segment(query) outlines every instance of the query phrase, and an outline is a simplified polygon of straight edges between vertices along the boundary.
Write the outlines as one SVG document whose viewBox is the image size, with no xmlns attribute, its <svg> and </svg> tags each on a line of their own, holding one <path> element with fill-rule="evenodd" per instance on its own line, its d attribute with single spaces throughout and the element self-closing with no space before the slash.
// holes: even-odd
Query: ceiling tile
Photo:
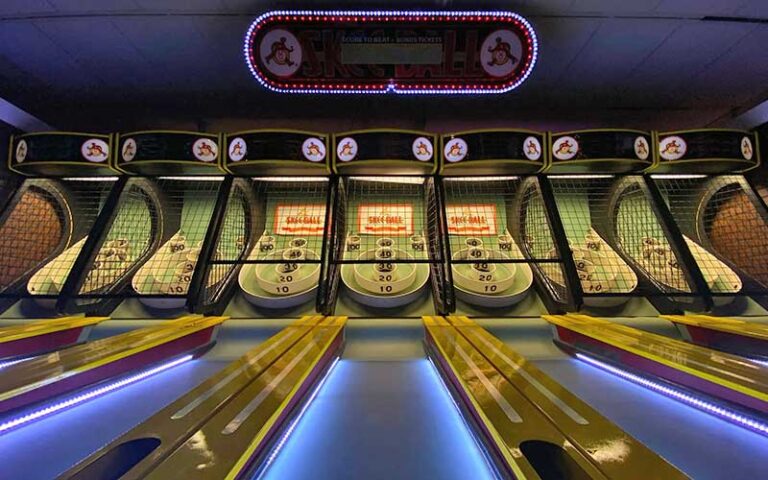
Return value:
<svg viewBox="0 0 768 480">
<path fill-rule="evenodd" d="M 248 24 L 247 20 L 226 18 L 166 17 L 134 18 L 125 17 L 113 20 L 119 29 L 149 63 L 154 85 L 160 83 L 170 88 L 169 94 L 180 89 L 184 91 L 205 90 L 227 87 L 226 78 L 227 72 L 223 72 L 223 66 L 231 67 L 242 62 L 242 36 Z"/>
<path fill-rule="evenodd" d="M 748 0 L 740 5 L 734 12 L 734 16 L 739 16 L 753 18 L 768 19 L 768 1 L 764 0 Z"/>
<path fill-rule="evenodd" d="M 733 45 L 747 34 L 742 24 L 732 23 L 710 23 L 695 21 L 686 21 L 681 24 L 662 45 L 658 48 L 627 77 L 621 83 L 622 92 L 627 93 L 631 90 L 635 97 L 643 103 L 655 103 L 660 105 L 679 104 L 680 90 L 686 88 L 692 77 L 698 73 L 717 57 L 726 53 Z M 717 99 L 712 99 L 712 103 L 719 103 Z"/>
<path fill-rule="evenodd" d="M 94 15 L 118 12 L 135 12 L 140 10 L 135 0 L 79 0 L 75 1 L 69 0 L 47 0 L 58 12 L 63 13 L 94 14 Z"/>
<path fill-rule="evenodd" d="M 53 86 L 78 90 L 98 85 L 98 81 L 86 68 L 82 68 L 70 55 L 48 37 L 33 22 L 5 22 L 0 30 L 0 44 L 14 47 L 2 49 L 2 54 L 9 60 L 18 66 L 18 68 L 46 81 Z"/>
<path fill-rule="evenodd" d="M 45 0 L 2 0 L 0 3 L 0 16 L 22 16 L 31 14 L 48 13 L 54 12 L 56 11 L 55 7 Z"/>
<path fill-rule="evenodd" d="M 72 55 L 79 66 L 104 82 L 105 90 L 126 86 L 140 87 L 144 83 L 152 80 L 152 69 L 135 48 L 115 27 L 111 20 L 107 19 L 96 21 L 80 18 L 65 18 L 54 21 L 37 21 L 36 24 L 58 45 Z"/>
<path fill-rule="evenodd" d="M 223 0 L 134 0 L 141 10 L 149 12 L 155 11 L 166 12 L 219 12 L 226 11 L 227 7 Z"/>
<path fill-rule="evenodd" d="M 506 1 L 492 0 L 482 5 L 519 11 L 530 17 L 540 37 L 540 62 L 527 83 L 508 95 L 481 98 L 414 98 L 380 97 L 375 100 L 332 96 L 279 96 L 266 91 L 250 76 L 242 57 L 242 40 L 248 25 L 257 13 L 289 3 L 271 0 L 266 3 L 241 0 L 0 0 L 0 87 L 8 98 L 26 98 L 30 111 L 47 110 L 65 118 L 69 110 L 54 102 L 56 98 L 91 112 L 120 110 L 122 119 L 137 118 L 161 112 L 170 117 L 241 113 L 275 119 L 312 118 L 349 109 L 351 125 L 364 117 L 378 120 L 405 116 L 413 123 L 448 116 L 450 112 L 497 118 L 500 123 L 534 116 L 530 112 L 546 110 L 546 118 L 569 115 L 568 122 L 583 117 L 613 120 L 631 111 L 644 121 L 676 111 L 686 112 L 673 118 L 711 117 L 741 106 L 766 90 L 766 25 L 734 22 L 703 22 L 687 19 L 653 19 L 659 16 L 741 15 L 764 18 L 768 13 L 767 0 L 650 0 L 646 2 L 618 2 L 611 0 Z M 370 8 L 400 8 L 413 0 L 372 0 Z M 469 8 L 476 5 L 468 0 L 434 1 L 428 3 L 436 7 Z M 325 2 L 310 0 L 304 8 L 324 8 Z M 37 19 L 3 20 L 3 16 L 28 15 Z M 341 0 L 340 8 L 354 8 L 360 2 Z"/>
<path fill-rule="evenodd" d="M 768 25 L 761 25 L 754 28 L 751 33 L 735 44 L 726 54 L 721 56 L 697 74 L 683 87 L 679 91 L 680 95 L 686 97 L 688 105 L 694 106 L 717 99 L 718 103 L 736 108 L 747 108 L 753 106 L 745 103 L 757 97 L 764 96 L 768 90 L 768 64 L 765 53 L 768 42 Z"/>
<path fill-rule="evenodd" d="M 656 9 L 656 13 L 660 15 L 672 15 L 691 18 L 696 18 L 704 16 L 709 16 L 732 15 L 745 0 L 662 0 Z"/>
<path fill-rule="evenodd" d="M 595 13 L 607 17 L 615 15 L 638 14 L 651 14 L 660 0 L 623 1 L 607 0 L 577 0 L 569 7 L 569 12 L 590 13 Z"/>
<path fill-rule="evenodd" d="M 583 103 L 590 103 L 595 101 L 610 102 L 612 98 L 616 99 L 621 85 L 621 81 L 637 68 L 679 25 L 678 20 L 642 20 L 616 19 L 604 19 L 594 36 L 567 69 L 560 76 L 558 81 L 569 94 L 576 95 Z"/>
<path fill-rule="evenodd" d="M 533 24 L 539 38 L 540 47 L 538 63 L 532 75 L 535 82 L 551 85 L 560 78 L 563 72 L 586 45 L 600 25 L 602 20 L 589 18 L 542 18 L 536 20 Z"/>
</svg>

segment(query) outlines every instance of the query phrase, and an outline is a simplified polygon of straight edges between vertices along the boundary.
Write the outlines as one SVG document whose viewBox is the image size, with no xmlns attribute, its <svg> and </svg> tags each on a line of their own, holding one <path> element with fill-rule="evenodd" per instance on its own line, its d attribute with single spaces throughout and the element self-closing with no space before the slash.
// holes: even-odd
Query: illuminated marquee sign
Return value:
<svg viewBox="0 0 768 480">
<path fill-rule="evenodd" d="M 361 204 L 358 208 L 358 227 L 360 232 L 364 234 L 389 235 L 405 236 L 412 235 L 414 231 L 414 225 L 413 208 L 411 204 Z"/>
<path fill-rule="evenodd" d="M 448 232 L 452 234 L 467 235 L 497 235 L 496 214 L 496 204 L 465 204 L 463 205 L 446 205 L 446 211 L 448 226 Z"/>
<path fill-rule="evenodd" d="M 322 235 L 324 230 L 325 216 L 325 205 L 321 204 L 291 205 L 278 204 L 276 208 L 275 221 L 275 233 L 281 235 Z"/>
<path fill-rule="evenodd" d="M 501 93 L 510 91 L 524 82 L 530 74 L 537 60 L 537 38 L 529 22 L 518 14 L 501 11 L 457 11 L 453 12 L 425 11 L 272 11 L 262 15 L 253 22 L 246 35 L 244 51 L 247 64 L 255 78 L 269 90 L 288 93 L 383 93 L 418 94 Z"/>
</svg>

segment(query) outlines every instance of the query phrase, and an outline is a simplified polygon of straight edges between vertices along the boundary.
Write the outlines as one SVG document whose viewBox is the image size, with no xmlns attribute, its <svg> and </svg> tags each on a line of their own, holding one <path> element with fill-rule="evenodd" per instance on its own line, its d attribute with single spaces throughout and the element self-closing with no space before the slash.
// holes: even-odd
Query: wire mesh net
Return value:
<svg viewBox="0 0 768 480">
<path fill-rule="evenodd" d="M 689 276 L 667 238 L 660 222 L 643 187 L 641 177 L 627 176 L 617 180 L 612 177 L 600 178 L 578 177 L 550 178 L 559 212 L 574 259 L 584 295 L 615 294 L 630 294 L 634 292 L 644 295 L 652 295 L 661 292 L 677 292 L 690 293 Z M 649 280 L 650 284 L 639 282 L 636 271 Z"/>
<path fill-rule="evenodd" d="M 608 179 L 553 178 L 551 182 L 556 203 L 584 295 L 617 294 L 631 294 L 636 288 L 638 283 L 635 273 L 617 251 L 616 247 L 609 241 L 613 237 L 610 226 L 603 221 L 609 209 L 609 205 L 612 181 Z M 623 228 L 625 235 L 633 235 L 635 230 Z M 638 224 L 637 231 L 646 231 Z M 625 215 L 619 216 L 624 221 Z"/>
<path fill-rule="evenodd" d="M 91 293 L 113 284 L 134 266 L 141 265 L 132 276 L 131 281 L 134 294 L 140 296 L 187 296 L 193 274 L 197 266 L 202 245 L 210 224 L 217 196 L 223 177 L 207 177 L 203 179 L 193 177 L 172 179 L 160 177 L 151 181 L 152 188 L 141 188 L 141 184 L 130 184 L 120 203 L 116 217 L 93 263 L 80 293 Z"/>
<path fill-rule="evenodd" d="M 235 263 L 214 263 L 219 260 L 242 261 L 249 247 L 254 241 L 250 214 L 252 206 L 248 199 L 248 189 L 251 188 L 247 181 L 237 179 L 230 190 L 219 234 L 215 241 L 215 246 L 202 288 L 203 305 L 211 305 L 217 303 L 221 297 L 224 287 L 229 283 L 229 279 L 237 267 Z"/>
<path fill-rule="evenodd" d="M 341 257 L 333 260 L 343 263 L 375 263 L 380 260 L 397 263 L 429 262 L 427 242 L 437 243 L 437 238 L 429 238 L 427 231 L 428 223 L 436 224 L 438 212 L 427 208 L 425 189 L 427 180 L 423 177 L 350 177 L 343 179 L 347 217 L 345 223 L 346 228 L 343 233 L 345 246 Z"/>
<path fill-rule="evenodd" d="M 333 314 L 338 295 L 340 281 L 341 265 L 337 262 L 332 260 L 342 258 L 346 243 L 343 235 L 337 235 L 336 232 L 345 232 L 347 216 L 346 192 L 344 182 L 334 182 L 329 185 L 329 208 L 331 209 L 329 217 L 331 228 L 326 228 L 325 235 L 325 247 L 328 257 L 331 261 L 324 261 L 322 267 L 317 306 L 318 312 L 328 315 Z"/>
<path fill-rule="evenodd" d="M 115 178 L 97 179 L 68 179 L 56 180 L 34 179 L 27 180 L 18 192 L 5 212 L 0 233 L 0 288 L 7 289 L 31 274 L 27 287 L 28 294 L 39 296 L 57 296 L 60 292 L 102 207 L 107 195 L 114 185 Z"/>
<path fill-rule="evenodd" d="M 555 244 L 539 186 L 536 178 L 502 177 L 444 179 L 446 218 L 454 285 L 472 293 L 484 295 L 518 295 L 531 286 L 533 272 L 537 273 L 543 287 L 550 298 L 559 303 L 568 303 L 570 299 L 562 267 L 562 261 Z"/>
<path fill-rule="evenodd" d="M 136 179 L 131 179 L 122 193 L 111 225 L 99 247 L 93 256 L 83 275 L 77 295 L 88 298 L 75 300 L 77 304 L 88 304 L 98 302 L 94 297 L 106 296 L 112 293 L 110 288 L 124 278 L 130 269 L 140 261 L 146 260 L 158 231 L 158 215 L 160 200 Z"/>
<path fill-rule="evenodd" d="M 211 272 L 223 271 L 215 265 L 243 265 L 239 274 L 239 284 L 246 297 L 255 304 L 279 309 L 285 299 L 306 301 L 314 295 L 319 282 L 325 225 L 328 179 L 318 177 L 274 177 L 252 179 L 249 187 L 252 198 L 244 208 L 246 197 L 238 196 L 231 198 L 223 226 L 217 243 L 221 260 L 213 260 Z M 222 243 L 230 246 L 222 249 Z"/>
<path fill-rule="evenodd" d="M 341 178 L 337 204 L 344 204 L 344 218 L 341 219 L 337 208 L 334 234 L 342 243 L 341 248 L 333 250 L 332 263 L 341 265 L 341 277 L 349 288 L 362 295 L 377 297 L 391 297 L 413 293 L 422 287 L 429 279 L 431 268 L 443 268 L 444 259 L 439 234 L 440 213 L 436 203 L 433 179 L 425 177 L 391 177 L 361 176 Z"/>
<path fill-rule="evenodd" d="M 20 194 L 3 219 L 0 228 L 0 289 L 4 290 L 59 249 L 68 241 L 69 223 L 65 220 L 62 208 L 57 199 L 50 191 L 40 187 L 35 181 L 30 181 L 25 190 Z"/>
<path fill-rule="evenodd" d="M 516 177 L 461 177 L 443 179 L 445 194 L 445 218 L 453 286 L 463 294 L 483 298 L 522 297 L 531 287 L 534 278 L 531 264 L 535 262 L 533 248 L 525 255 L 522 238 L 517 234 L 520 230 L 516 201 L 521 191 L 521 180 Z M 543 223 L 531 222 L 529 234 L 537 233 L 541 242 L 548 242 L 554 247 L 546 218 L 542 218 Z M 531 207 L 531 203 L 526 201 L 526 207 Z M 531 241 L 528 245 L 532 246 L 537 242 Z M 533 209 L 527 213 L 535 215 Z M 559 290 L 558 295 L 565 293 Z"/>
<path fill-rule="evenodd" d="M 716 177 L 694 176 L 662 176 L 653 180 L 658 186 L 663 195 L 676 222 L 680 227 L 687 243 L 710 289 L 714 294 L 763 293 L 768 286 L 768 220 L 757 197 L 752 196 L 751 188 L 741 176 L 725 175 Z M 747 275 L 761 286 L 758 291 L 742 284 L 742 280 L 737 271 Z"/>
<path fill-rule="evenodd" d="M 441 314 L 447 314 L 455 311 L 455 294 L 452 287 L 453 281 L 448 262 L 449 250 L 447 243 L 448 229 L 443 210 L 444 200 L 444 192 L 441 188 L 443 186 L 431 178 L 426 180 L 426 188 L 427 218 L 438 218 L 435 222 L 427 222 L 427 236 L 438 241 L 426 243 L 430 249 L 428 253 L 430 259 L 442 259 L 441 263 L 434 262 L 430 264 L 430 272 L 432 292 L 437 312 Z"/>
</svg>

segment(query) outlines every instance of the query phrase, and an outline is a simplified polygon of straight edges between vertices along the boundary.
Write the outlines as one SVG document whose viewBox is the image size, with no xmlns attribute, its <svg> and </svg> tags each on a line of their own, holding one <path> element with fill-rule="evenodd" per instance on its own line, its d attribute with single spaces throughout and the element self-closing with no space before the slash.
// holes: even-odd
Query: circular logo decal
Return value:
<svg viewBox="0 0 768 480">
<path fill-rule="evenodd" d="M 502 29 L 493 32 L 486 37 L 481 47 L 480 58 L 482 66 L 486 73 L 494 77 L 504 77 L 510 75 L 519 64 L 523 54 L 523 47 L 521 42 L 517 35 L 510 30 Z"/>
<path fill-rule="evenodd" d="M 747 160 L 751 160 L 754 152 L 751 140 L 746 136 L 741 139 L 741 152 L 743 156 Z"/>
<path fill-rule="evenodd" d="M 228 152 L 230 160 L 237 162 L 241 160 L 246 156 L 247 152 L 247 148 L 246 143 L 244 139 L 240 137 L 230 140 Z"/>
<path fill-rule="evenodd" d="M 669 136 L 660 140 L 659 145 L 659 153 L 661 157 L 666 160 L 675 160 L 679 159 L 685 155 L 687 148 L 686 142 L 680 136 Z"/>
<path fill-rule="evenodd" d="M 198 138 L 193 145 L 193 155 L 199 160 L 205 162 L 212 162 L 217 158 L 218 150 L 217 144 L 212 140 L 205 138 Z"/>
<path fill-rule="evenodd" d="M 137 145 L 135 140 L 131 138 L 124 140 L 121 152 L 122 159 L 126 162 L 130 162 L 134 159 L 137 152 Z"/>
<path fill-rule="evenodd" d="M 98 139 L 89 139 L 84 142 L 81 147 L 81 153 L 84 158 L 90 162 L 99 163 L 106 161 L 109 155 L 109 149 L 108 145 L 105 141 Z"/>
<path fill-rule="evenodd" d="M 637 157 L 642 160 L 646 160 L 649 156 L 650 153 L 649 148 L 649 144 L 645 137 L 641 136 L 637 136 L 634 142 L 634 151 Z"/>
<path fill-rule="evenodd" d="M 351 137 L 346 137 L 339 141 L 337 148 L 337 157 L 340 161 L 344 162 L 348 162 L 354 159 L 357 154 L 358 146 L 355 140 Z"/>
<path fill-rule="evenodd" d="M 289 31 L 282 29 L 274 29 L 266 34 L 262 39 L 259 48 L 261 61 L 265 68 L 275 75 L 282 77 L 288 77 L 292 75 L 299 69 L 302 59 L 302 52 L 300 44 L 296 37 Z"/>
<path fill-rule="evenodd" d="M 468 148 L 467 144 L 463 139 L 459 138 L 455 138 L 448 141 L 444 148 L 444 155 L 446 160 L 453 163 L 458 162 L 465 158 L 468 152 Z"/>
<path fill-rule="evenodd" d="M 412 147 L 412 151 L 416 159 L 423 162 L 429 161 L 433 156 L 433 147 L 432 143 L 428 138 L 424 137 L 419 137 L 414 140 Z"/>
<path fill-rule="evenodd" d="M 524 155 L 530 160 L 535 161 L 541 159 L 541 145 L 539 139 L 533 136 L 529 136 L 524 139 L 523 149 Z"/>
<path fill-rule="evenodd" d="M 302 149 L 303 154 L 306 159 L 312 162 L 319 162 L 324 160 L 326 155 L 326 147 L 322 140 L 315 137 L 310 137 L 303 142 Z"/>
<path fill-rule="evenodd" d="M 18 142 L 15 153 L 17 163 L 23 163 L 26 158 L 28 151 L 28 147 L 26 141 L 23 139 Z"/>
<path fill-rule="evenodd" d="M 553 144 L 552 149 L 552 153 L 558 160 L 568 160 L 574 158 L 578 152 L 579 148 L 579 144 L 575 138 L 571 136 L 565 136 L 558 138 Z"/>
</svg>

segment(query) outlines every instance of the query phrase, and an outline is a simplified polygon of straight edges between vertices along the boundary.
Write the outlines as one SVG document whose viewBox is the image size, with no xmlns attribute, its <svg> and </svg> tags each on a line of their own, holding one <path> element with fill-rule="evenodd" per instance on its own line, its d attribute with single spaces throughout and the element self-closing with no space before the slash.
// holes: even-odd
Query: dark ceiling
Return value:
<svg viewBox="0 0 768 480">
<path fill-rule="evenodd" d="M 273 3 L 238 0 L 4 0 L 0 1 L 0 96 L 58 128 L 108 130 L 144 127 L 228 128 L 276 123 L 323 128 L 323 122 L 333 122 L 335 129 L 381 124 L 446 129 L 471 124 L 559 127 L 617 125 L 664 128 L 728 124 L 732 117 L 768 98 L 768 1 L 690 0 L 573 0 L 502 2 L 433 2 L 419 5 L 430 8 L 503 8 L 519 12 L 530 19 L 540 36 L 540 61 L 526 85 L 504 96 L 457 98 L 289 96 L 266 92 L 251 78 L 242 58 L 242 38 L 252 18 L 273 7 L 297 7 L 294 2 Z M 415 3 L 371 1 L 345 4 L 349 7 L 419 6 Z M 328 8 L 321 1 L 301 4 L 307 8 Z"/>
</svg>

